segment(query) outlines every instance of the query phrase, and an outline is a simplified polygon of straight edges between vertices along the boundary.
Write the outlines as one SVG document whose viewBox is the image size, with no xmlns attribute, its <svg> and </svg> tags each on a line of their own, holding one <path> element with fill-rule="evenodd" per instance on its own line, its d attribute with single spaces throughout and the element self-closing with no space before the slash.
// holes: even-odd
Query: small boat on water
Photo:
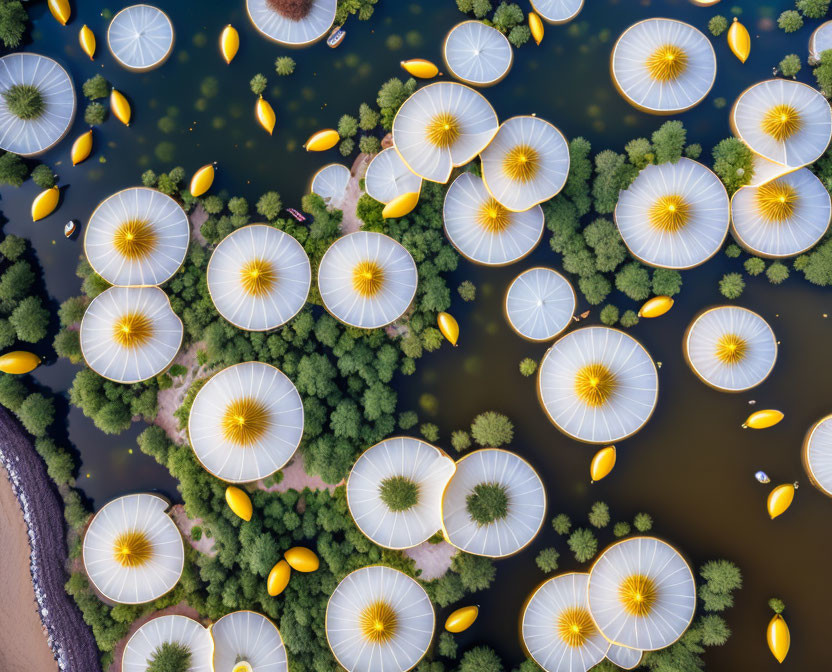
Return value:
<svg viewBox="0 0 832 672">
<path fill-rule="evenodd" d="M 306 217 L 301 213 L 297 210 L 293 208 L 287 208 L 287 212 L 298 222 L 306 222 Z"/>
<path fill-rule="evenodd" d="M 64 234 L 67 239 L 71 238 L 75 233 L 77 231 L 78 227 L 76 220 L 69 220 L 64 227 Z"/>
<path fill-rule="evenodd" d="M 342 28 L 340 26 L 336 26 L 332 31 L 328 37 L 326 41 L 327 45 L 331 48 L 335 48 L 339 46 L 345 37 L 346 31 Z"/>
</svg>

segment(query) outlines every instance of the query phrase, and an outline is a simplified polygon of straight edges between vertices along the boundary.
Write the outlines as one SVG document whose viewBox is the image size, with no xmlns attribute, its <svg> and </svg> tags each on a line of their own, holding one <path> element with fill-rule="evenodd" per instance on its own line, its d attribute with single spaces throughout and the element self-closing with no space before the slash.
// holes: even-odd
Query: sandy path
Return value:
<svg viewBox="0 0 832 672">
<path fill-rule="evenodd" d="M 179 364 L 187 368 L 187 373 L 180 377 L 174 378 L 174 383 L 172 387 L 158 392 L 157 399 L 158 411 L 154 423 L 163 429 L 171 440 L 180 445 L 187 443 L 187 434 L 186 429 L 180 429 L 178 420 L 173 414 L 182 404 L 184 398 L 194 379 L 203 376 L 209 370 L 203 366 L 197 366 L 197 351 L 204 347 L 204 343 L 199 342 L 190 346 L 187 350 L 179 352 L 173 361 L 173 364 Z"/>
<path fill-rule="evenodd" d="M 290 461 L 289 464 L 282 469 L 283 477 L 279 484 L 266 487 L 263 480 L 257 481 L 257 488 L 269 492 L 285 492 L 290 489 L 301 491 L 308 487 L 311 490 L 321 490 L 325 489 L 333 492 L 337 486 L 344 482 L 343 480 L 337 484 L 327 484 L 318 476 L 310 476 L 305 470 L 303 456 L 299 450 Z"/>
<path fill-rule="evenodd" d="M 450 569 L 452 557 L 458 552 L 456 548 L 444 541 L 437 544 L 432 544 L 426 541 L 417 546 L 404 551 L 405 555 L 413 559 L 417 568 L 423 570 L 419 578 L 426 581 L 443 576 Z"/>
<path fill-rule="evenodd" d="M 375 155 L 360 153 L 351 167 L 351 177 L 347 185 L 341 205 L 343 216 L 341 224 L 341 229 L 344 234 L 356 232 L 360 229 L 363 223 L 356 215 L 356 211 L 357 201 L 364 192 L 360 187 L 360 180 L 364 177 L 367 167 L 372 159 Z"/>
<path fill-rule="evenodd" d="M 29 569 L 30 549 L 27 531 L 18 502 L 12 490 L 6 470 L 0 465 L 0 532 L 4 541 L 0 546 L 0 583 L 3 587 L 3 605 L 0 611 L 0 670 L 7 672 L 24 672 L 57 670 L 58 666 L 49 647 L 39 616 Z"/>
<path fill-rule="evenodd" d="M 205 528 L 204 521 L 199 518 L 193 519 L 188 517 L 183 504 L 177 504 L 170 508 L 170 514 L 183 536 L 190 546 L 199 552 L 212 557 L 216 556 L 217 552 L 214 539 L 208 537 L 205 533 Z M 203 533 L 199 541 L 195 541 L 190 534 L 194 526 L 199 526 L 203 529 Z"/>
</svg>

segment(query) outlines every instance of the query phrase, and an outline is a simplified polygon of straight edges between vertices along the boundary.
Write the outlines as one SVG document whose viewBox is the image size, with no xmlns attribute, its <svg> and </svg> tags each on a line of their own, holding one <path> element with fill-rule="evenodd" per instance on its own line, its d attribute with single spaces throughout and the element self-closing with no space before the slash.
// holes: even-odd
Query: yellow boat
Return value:
<svg viewBox="0 0 832 672">
<path fill-rule="evenodd" d="M 33 221 L 37 221 L 46 217 L 52 213 L 57 208 L 60 197 L 59 187 L 55 186 L 42 192 L 33 200 L 31 211 Z"/>
<path fill-rule="evenodd" d="M 240 43 L 238 31 L 229 23 L 223 30 L 220 37 L 220 50 L 223 57 L 227 64 L 231 63 L 238 51 Z"/>
<path fill-rule="evenodd" d="M 93 131 L 90 129 L 75 140 L 71 149 L 71 157 L 72 165 L 74 166 L 86 160 L 91 154 L 93 143 Z"/>
<path fill-rule="evenodd" d="M 275 113 L 269 102 L 264 99 L 261 95 L 258 99 L 255 111 L 258 122 L 271 136 L 276 123 Z"/>
<path fill-rule="evenodd" d="M 209 190 L 213 183 L 215 174 L 215 169 L 213 164 L 207 164 L 196 171 L 193 176 L 190 183 L 190 191 L 192 196 L 197 197 L 201 196 Z"/>
<path fill-rule="evenodd" d="M 48 6 L 51 13 L 56 20 L 63 25 L 66 25 L 71 15 L 71 8 L 68 0 L 48 0 Z"/>
<path fill-rule="evenodd" d="M 110 98 L 110 106 L 115 117 L 125 125 L 128 126 L 130 122 L 132 113 L 130 104 L 124 95 L 113 87 Z"/>
<path fill-rule="evenodd" d="M 79 44 L 86 55 L 92 60 L 93 60 L 96 47 L 96 39 L 94 33 L 85 23 L 79 31 Z"/>
<path fill-rule="evenodd" d="M 425 59 L 411 59 L 400 62 L 401 67 L 412 76 L 423 79 L 430 79 L 436 77 L 440 71 L 434 63 Z"/>
<path fill-rule="evenodd" d="M 324 129 L 312 135 L 303 146 L 306 151 L 325 151 L 330 149 L 336 145 L 340 140 L 338 132 L 334 129 Z"/>
<path fill-rule="evenodd" d="M 3 354 L 0 358 L 0 371 L 7 374 L 18 375 L 29 373 L 39 366 L 42 359 L 33 353 L 25 351 L 13 351 Z"/>
</svg>

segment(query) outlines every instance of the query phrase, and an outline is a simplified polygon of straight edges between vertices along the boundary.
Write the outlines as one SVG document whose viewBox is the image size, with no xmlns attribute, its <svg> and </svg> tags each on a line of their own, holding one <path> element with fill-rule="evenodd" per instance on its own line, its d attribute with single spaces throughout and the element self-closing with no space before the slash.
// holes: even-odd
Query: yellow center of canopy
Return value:
<svg viewBox="0 0 832 672">
<path fill-rule="evenodd" d="M 373 297 L 380 292 L 384 281 L 384 270 L 376 261 L 362 261 L 355 266 L 352 273 L 352 279 L 353 289 L 361 296 L 367 298 Z"/>
<path fill-rule="evenodd" d="M 619 597 L 626 612 L 631 615 L 641 617 L 647 616 L 651 611 L 657 598 L 657 588 L 653 579 L 644 575 L 637 574 L 626 577 L 619 586 Z"/>
<path fill-rule="evenodd" d="M 255 259 L 244 264 L 240 270 L 240 278 L 243 291 L 248 295 L 254 297 L 261 297 L 269 293 L 274 286 L 277 280 L 277 275 L 271 262 L 263 259 Z"/>
<path fill-rule="evenodd" d="M 802 121 L 799 112 L 793 106 L 786 104 L 778 104 L 769 109 L 762 118 L 761 125 L 763 131 L 778 142 L 782 142 L 791 137 L 801 129 L 802 125 Z"/>
<path fill-rule="evenodd" d="M 363 609 L 359 616 L 359 622 L 364 639 L 373 644 L 384 644 L 391 640 L 395 635 L 398 628 L 398 616 L 390 604 L 383 600 L 377 600 Z"/>
<path fill-rule="evenodd" d="M 798 199 L 797 191 L 788 183 L 781 181 L 773 181 L 758 188 L 756 194 L 756 200 L 759 213 L 764 220 L 771 223 L 783 223 L 793 216 Z"/>
<path fill-rule="evenodd" d="M 658 48 L 647 58 L 646 66 L 651 78 L 662 83 L 669 82 L 677 79 L 683 74 L 687 67 L 688 61 L 688 57 L 685 51 L 677 45 L 667 44 Z"/>
<path fill-rule="evenodd" d="M 538 151 L 525 143 L 514 147 L 507 152 L 503 160 L 503 170 L 506 176 L 512 181 L 525 183 L 530 181 L 535 177 L 539 170 L 540 166 L 540 155 Z"/>
<path fill-rule="evenodd" d="M 446 112 L 442 112 L 434 116 L 429 122 L 426 128 L 426 137 L 429 143 L 438 148 L 444 149 L 450 147 L 459 138 L 461 131 L 459 122 L 454 115 Z"/>
<path fill-rule="evenodd" d="M 113 240 L 113 246 L 121 256 L 130 261 L 138 261 L 148 257 L 157 245 L 157 235 L 149 221 L 141 219 L 130 219 L 119 225 L 115 232 Z"/>
<path fill-rule="evenodd" d="M 477 219 L 478 223 L 489 233 L 500 233 L 506 230 L 510 223 L 510 212 L 495 199 L 492 197 L 481 204 Z"/>
<path fill-rule="evenodd" d="M 568 646 L 576 648 L 582 647 L 593 632 L 595 628 L 589 612 L 586 608 L 578 607 L 569 607 L 561 612 L 558 618 L 557 625 L 557 630 L 560 637 Z"/>
<path fill-rule="evenodd" d="M 122 347 L 128 349 L 140 347 L 144 345 L 150 340 L 153 335 L 153 324 L 149 317 L 142 313 L 138 312 L 131 312 L 123 315 L 113 323 L 113 338 L 116 343 Z"/>
<path fill-rule="evenodd" d="M 653 227 L 663 232 L 671 233 L 675 233 L 681 230 L 689 221 L 691 208 L 682 196 L 674 194 L 659 197 L 650 208 L 649 213 L 650 222 Z"/>
<path fill-rule="evenodd" d="M 588 406 L 597 407 L 603 406 L 609 399 L 616 386 L 615 376 L 605 365 L 598 363 L 585 366 L 579 369 L 575 377 L 574 386 L 577 397 Z"/>
<path fill-rule="evenodd" d="M 717 341 L 715 354 L 718 360 L 724 364 L 729 365 L 735 365 L 744 359 L 747 353 L 748 347 L 747 341 L 736 334 L 730 333 L 724 335 Z"/>
<path fill-rule="evenodd" d="M 114 557 L 117 563 L 123 567 L 128 568 L 134 568 L 142 566 L 149 561 L 152 556 L 153 550 L 150 540 L 144 531 L 134 530 L 120 534 L 115 540 L 113 546 Z"/>
<path fill-rule="evenodd" d="M 269 411 L 264 403 L 251 397 L 244 397 L 230 402 L 227 406 L 222 419 L 221 424 L 224 439 L 241 447 L 250 446 L 262 437 L 268 429 L 271 423 Z"/>
</svg>

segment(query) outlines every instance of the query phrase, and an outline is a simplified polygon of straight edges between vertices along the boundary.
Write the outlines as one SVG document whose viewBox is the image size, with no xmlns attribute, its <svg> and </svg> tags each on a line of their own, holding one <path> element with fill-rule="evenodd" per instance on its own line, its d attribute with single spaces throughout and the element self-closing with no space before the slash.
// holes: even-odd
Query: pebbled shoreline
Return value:
<svg viewBox="0 0 832 672">
<path fill-rule="evenodd" d="M 70 596 L 65 592 L 67 553 L 62 503 L 46 471 L 45 465 L 37 454 L 28 435 L 5 408 L 0 407 L 0 461 L 8 473 L 10 484 L 20 506 L 28 532 L 30 548 L 30 570 L 40 618 L 48 635 L 47 640 L 60 669 L 70 672 L 97 672 L 101 670 L 98 650 L 90 628 L 84 622 L 80 611 Z"/>
</svg>

